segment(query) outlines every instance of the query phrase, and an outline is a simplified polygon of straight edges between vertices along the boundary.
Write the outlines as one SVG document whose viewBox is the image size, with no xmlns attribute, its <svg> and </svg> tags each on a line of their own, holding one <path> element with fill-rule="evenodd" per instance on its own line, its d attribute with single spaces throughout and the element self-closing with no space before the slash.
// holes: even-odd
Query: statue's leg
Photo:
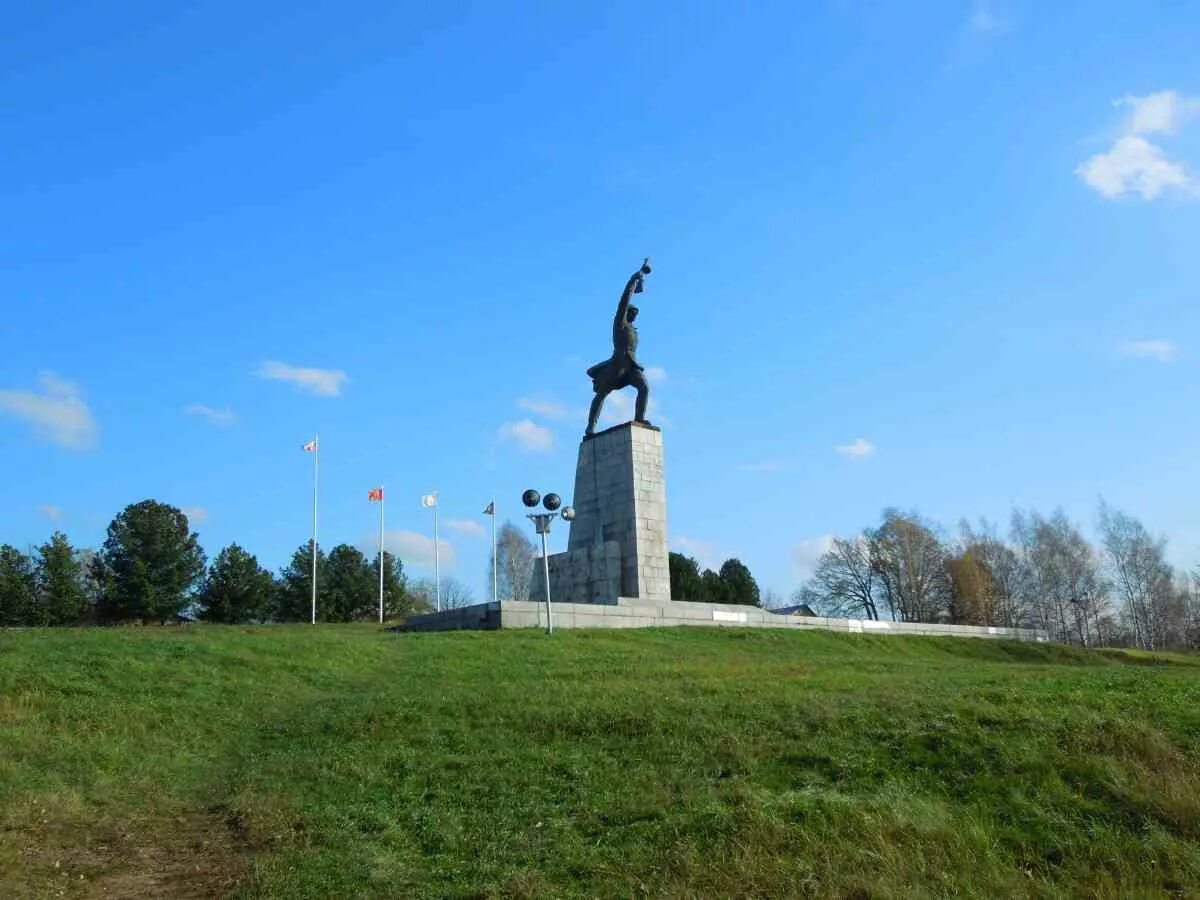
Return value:
<svg viewBox="0 0 1200 900">
<path fill-rule="evenodd" d="M 636 388 L 637 392 L 635 407 L 635 421 L 645 423 L 649 394 L 649 387 L 643 372 L 636 368 L 630 378 L 630 384 Z"/>
<path fill-rule="evenodd" d="M 588 422 L 585 437 L 594 434 L 596 424 L 604 401 L 609 391 L 597 390 L 590 406 Z"/>
</svg>

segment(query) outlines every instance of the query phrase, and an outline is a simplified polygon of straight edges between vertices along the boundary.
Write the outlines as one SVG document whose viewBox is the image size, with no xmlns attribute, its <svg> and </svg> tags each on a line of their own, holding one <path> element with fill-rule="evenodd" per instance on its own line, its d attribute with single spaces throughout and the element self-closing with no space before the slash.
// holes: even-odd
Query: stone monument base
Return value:
<svg viewBox="0 0 1200 900">
<path fill-rule="evenodd" d="M 658 427 L 629 421 L 587 437 L 580 443 L 572 500 L 575 516 L 570 525 L 567 551 L 549 556 L 551 600 L 584 603 L 615 604 L 620 596 L 652 603 L 670 601 L 670 590 L 662 436 Z M 545 600 L 545 580 L 540 556 L 532 562 L 531 599 Z"/>
<path fill-rule="evenodd" d="M 792 615 L 741 605 L 671 601 L 655 603 L 621 597 L 613 604 L 551 602 L 554 629 L 595 628 L 628 628 L 688 626 L 748 627 L 830 631 L 859 634 L 949 636 L 1047 642 L 1046 632 L 1040 630 L 923 623 L 904 623 Z M 396 630 L 421 631 L 544 628 L 546 624 L 546 604 L 527 601 L 500 601 L 413 617 Z"/>
<path fill-rule="evenodd" d="M 621 558 L 620 545 L 613 540 L 549 556 L 549 573 L 553 602 L 614 604 L 621 593 Z M 545 578 L 541 556 L 534 560 L 530 584 L 530 601 L 545 603 Z"/>
</svg>

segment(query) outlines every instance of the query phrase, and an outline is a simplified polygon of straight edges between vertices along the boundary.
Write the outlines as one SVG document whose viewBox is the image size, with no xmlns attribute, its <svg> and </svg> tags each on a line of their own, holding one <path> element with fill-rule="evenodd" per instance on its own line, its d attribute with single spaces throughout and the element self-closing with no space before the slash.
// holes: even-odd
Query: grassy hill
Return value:
<svg viewBox="0 0 1200 900">
<path fill-rule="evenodd" d="M 1200 896 L 1200 660 L 985 641 L 700 629 L 622 632 L 394 634 L 363 626 L 0 631 L 0 896 L 524 896 L 901 897 L 924 896 Z"/>
</svg>

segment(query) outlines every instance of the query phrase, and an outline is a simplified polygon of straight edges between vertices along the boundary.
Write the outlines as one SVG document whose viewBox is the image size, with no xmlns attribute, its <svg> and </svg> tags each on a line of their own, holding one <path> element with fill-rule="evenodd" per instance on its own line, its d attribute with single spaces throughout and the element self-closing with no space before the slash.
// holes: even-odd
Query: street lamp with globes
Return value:
<svg viewBox="0 0 1200 900">
<path fill-rule="evenodd" d="M 553 631 L 551 607 L 550 582 L 548 563 L 547 538 L 553 520 L 559 515 L 568 522 L 575 518 L 575 511 L 570 505 L 558 511 L 562 505 L 561 497 L 555 493 L 549 493 L 542 497 L 537 490 L 529 489 L 522 494 L 522 503 L 529 508 L 535 508 L 540 501 L 546 512 L 531 513 L 526 515 L 534 522 L 536 533 L 541 536 L 546 612 L 547 621 L 546 633 L 551 635 Z"/>
</svg>

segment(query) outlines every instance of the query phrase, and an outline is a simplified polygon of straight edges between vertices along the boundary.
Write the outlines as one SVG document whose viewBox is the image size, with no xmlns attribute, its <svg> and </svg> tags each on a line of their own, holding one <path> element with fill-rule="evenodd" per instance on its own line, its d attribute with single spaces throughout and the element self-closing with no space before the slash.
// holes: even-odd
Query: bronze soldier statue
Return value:
<svg viewBox="0 0 1200 900">
<path fill-rule="evenodd" d="M 642 368 L 636 360 L 638 334 L 634 322 L 640 310 L 631 304 L 632 295 L 643 292 L 645 276 L 652 272 L 648 256 L 641 266 L 629 279 L 622 294 L 613 323 L 613 353 L 610 359 L 589 368 L 586 373 L 592 378 L 595 395 L 591 404 L 585 437 L 593 435 L 603 403 L 609 393 L 632 385 L 637 391 L 634 421 L 649 425 L 645 417 L 649 396 L 649 387 Z"/>
</svg>

